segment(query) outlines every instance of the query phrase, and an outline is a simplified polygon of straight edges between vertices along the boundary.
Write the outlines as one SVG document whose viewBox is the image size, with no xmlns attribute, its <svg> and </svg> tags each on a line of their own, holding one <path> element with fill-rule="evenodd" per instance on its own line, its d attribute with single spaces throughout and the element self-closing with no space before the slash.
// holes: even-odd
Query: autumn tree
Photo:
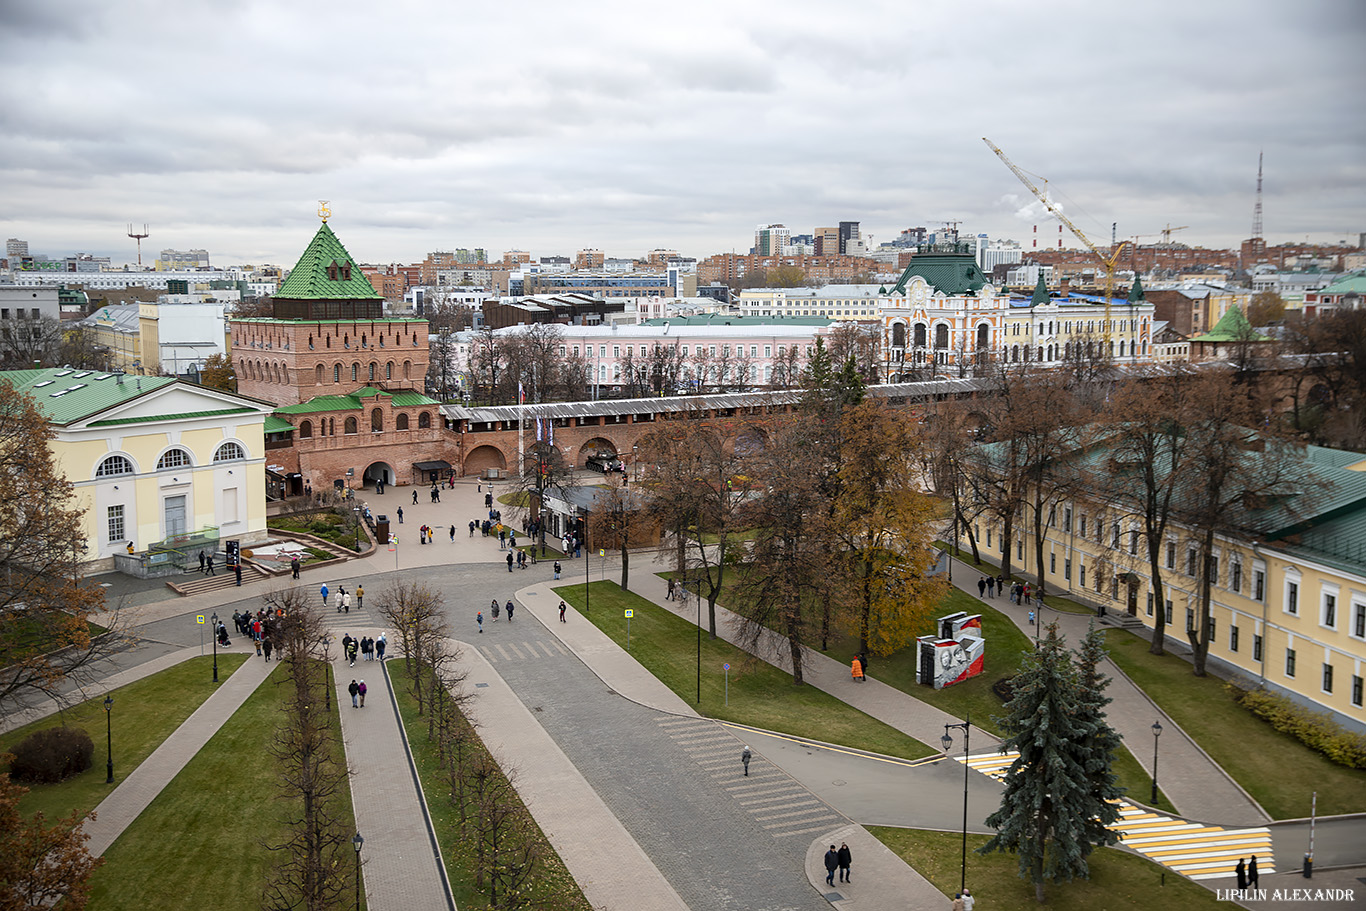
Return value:
<svg viewBox="0 0 1366 911">
<path fill-rule="evenodd" d="M 25 818 L 17 806 L 28 788 L 12 783 L 8 773 L 0 772 L 0 907 L 8 911 L 40 911 L 54 907 L 82 911 L 88 906 L 91 874 L 104 863 L 104 859 L 91 857 L 86 847 L 87 835 L 80 824 L 82 814 L 75 812 L 49 826 L 41 812 Z M 9 756 L 0 754 L 0 760 L 8 764 Z"/>
<path fill-rule="evenodd" d="M 123 644 L 122 626 L 117 611 L 101 620 L 105 632 L 91 632 L 91 615 L 104 609 L 103 590 L 82 580 L 85 533 L 81 512 L 66 478 L 55 465 L 48 443 L 52 435 L 48 421 L 32 398 L 18 392 L 0 376 L 0 656 L 0 714 L 7 715 L 36 697 L 49 697 L 64 705 L 69 696 L 93 681 L 93 663 L 115 652 Z"/>
<path fill-rule="evenodd" d="M 1248 308 L 1247 317 L 1250 324 L 1256 327 L 1267 326 L 1283 318 L 1286 310 L 1285 302 L 1279 294 L 1270 290 L 1264 290 L 1253 295 Z"/>
<path fill-rule="evenodd" d="M 792 265 L 781 265 L 767 271 L 764 277 L 764 284 L 769 287 L 782 288 L 805 287 L 808 283 L 806 272 L 800 266 Z"/>
<path fill-rule="evenodd" d="M 629 486 L 625 476 L 609 476 L 607 486 L 596 494 L 589 520 L 589 541 L 593 542 L 593 546 L 617 551 L 621 558 L 621 588 L 628 591 L 630 554 L 633 534 L 638 534 L 643 520 L 641 499 Z"/>
<path fill-rule="evenodd" d="M 838 474 L 839 494 L 833 504 L 829 527 L 837 544 L 834 561 L 838 583 L 852 608 L 851 625 L 859 638 L 861 652 L 888 655 L 911 642 L 944 593 L 944 582 L 929 575 L 937 554 L 932 545 L 940 512 L 932 498 L 923 492 L 919 483 L 919 440 L 902 412 L 893 410 L 879 399 L 848 408 L 841 417 L 841 456 Z"/>
<path fill-rule="evenodd" d="M 51 317 L 40 318 L 6 323 L 0 331 L 0 370 L 27 369 L 58 366 L 63 337 L 60 321 Z"/>
<path fill-rule="evenodd" d="M 685 419 L 667 422 L 643 437 L 640 443 L 640 463 L 646 467 L 645 486 L 651 491 L 649 513 L 676 548 L 680 570 L 699 583 L 708 605 L 708 631 L 716 638 L 716 601 L 722 589 L 728 566 L 736 560 L 734 551 L 743 530 L 742 504 L 745 491 L 736 488 L 735 478 L 742 473 L 742 457 L 735 452 L 740 429 L 735 423 L 722 420 Z"/>
<path fill-rule="evenodd" d="M 229 356 L 217 353 L 206 358 L 204 365 L 200 372 L 200 382 L 203 386 L 229 392 L 237 392 L 237 381 L 233 364 Z"/>
<path fill-rule="evenodd" d="M 845 322 L 834 327 L 830 334 L 830 356 L 835 363 L 844 364 L 851 360 L 861 380 L 866 384 L 879 383 L 881 368 L 881 335 L 877 327 L 859 323 Z"/>
<path fill-rule="evenodd" d="M 270 592 L 265 599 L 277 614 L 272 634 L 285 676 L 280 682 L 283 691 L 281 719 L 269 751 L 279 778 L 278 796 L 286 811 L 284 840 L 266 846 L 280 857 L 266 880 L 262 906 L 272 911 L 315 910 L 333 909 L 354 887 L 349 858 L 351 833 L 346 811 L 348 774 L 335 714 L 322 710 L 330 685 L 330 666 L 322 659 L 328 631 L 320 607 L 312 604 L 300 588 Z"/>
<path fill-rule="evenodd" d="M 540 426 L 532 435 L 539 437 L 527 449 L 522 458 L 520 472 L 508 479 L 507 483 L 514 497 L 525 504 L 524 509 L 529 522 L 543 517 L 547 492 L 574 490 L 578 484 L 573 465 L 559 448 L 548 442 L 549 433 L 546 429 L 553 418 L 540 419 L 529 418 L 526 423 Z"/>
<path fill-rule="evenodd" d="M 1343 309 L 1310 317 L 1298 313 L 1286 321 L 1285 348 L 1297 359 L 1283 372 L 1293 385 L 1291 403 L 1294 429 L 1313 442 L 1337 447 L 1358 449 L 1366 445 L 1366 309 Z"/>
</svg>

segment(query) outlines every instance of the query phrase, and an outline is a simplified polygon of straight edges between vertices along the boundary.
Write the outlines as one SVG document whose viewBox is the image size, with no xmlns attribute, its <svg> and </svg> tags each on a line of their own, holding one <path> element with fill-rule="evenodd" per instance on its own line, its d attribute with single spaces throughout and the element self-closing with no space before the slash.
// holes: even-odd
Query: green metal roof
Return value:
<svg viewBox="0 0 1366 911">
<path fill-rule="evenodd" d="M 1345 275 L 1319 292 L 1320 295 L 1326 295 L 1345 294 L 1354 292 L 1361 295 L 1366 295 L 1366 272 L 1358 272 Z"/>
<path fill-rule="evenodd" d="M 835 320 L 823 317 L 812 317 L 742 316 L 734 314 L 714 313 L 644 320 L 640 325 L 661 327 L 667 324 L 674 326 L 806 326 L 822 328 L 833 324 Z M 828 306 L 827 299 L 812 298 L 788 297 L 786 302 L 807 304 L 808 300 L 811 306 Z"/>
<path fill-rule="evenodd" d="M 220 410 L 210 410 L 169 414 L 93 421 L 90 426 L 97 427 L 123 425 L 171 420 L 177 420 L 207 417 L 221 417 L 235 414 L 254 413 L 255 409 L 247 407 L 240 407 Z"/>
<path fill-rule="evenodd" d="M 889 294 L 905 294 L 907 285 L 912 277 L 921 276 L 932 288 L 950 296 L 978 292 L 987 280 L 971 253 L 925 252 L 915 254 Z"/>
<path fill-rule="evenodd" d="M 74 370 L 69 368 L 48 368 L 34 370 L 0 371 L 0 379 L 8 382 L 17 391 L 31 396 L 51 424 L 62 425 L 73 423 L 176 382 L 175 378 L 155 376 L 124 376 L 121 384 L 116 374 L 97 371 Z"/>
<path fill-rule="evenodd" d="M 399 390 L 391 393 L 375 387 L 364 386 L 348 394 L 318 396 L 304 402 L 275 409 L 275 414 L 304 414 L 331 411 L 360 410 L 363 406 L 360 399 L 379 394 L 391 394 L 393 406 L 404 407 L 430 405 L 437 406 L 441 403 L 418 392 L 410 390 Z"/>
<path fill-rule="evenodd" d="M 273 296 L 278 299 L 309 300 L 377 300 L 382 298 L 325 222 L 320 227 L 298 262 Z M 349 266 L 350 278 L 342 278 L 342 266 Z M 336 278 L 331 277 L 328 270 L 334 266 Z"/>
<path fill-rule="evenodd" d="M 263 430 L 265 434 L 278 433 L 288 433 L 293 431 L 294 426 L 289 422 L 272 414 L 266 416 L 264 422 Z"/>
<path fill-rule="evenodd" d="M 1144 291 L 1139 277 L 1136 275 L 1127 299 L 1128 303 L 1135 303 L 1145 301 Z"/>
<path fill-rule="evenodd" d="M 1208 333 L 1190 338 L 1191 342 L 1230 342 L 1267 341 L 1268 337 L 1258 334 L 1248 320 L 1240 307 L 1233 305 Z"/>
<path fill-rule="evenodd" d="M 1048 304 L 1050 299 L 1043 270 L 1041 268 L 1035 290 L 1032 295 L 1030 306 L 1034 307 Z"/>
</svg>

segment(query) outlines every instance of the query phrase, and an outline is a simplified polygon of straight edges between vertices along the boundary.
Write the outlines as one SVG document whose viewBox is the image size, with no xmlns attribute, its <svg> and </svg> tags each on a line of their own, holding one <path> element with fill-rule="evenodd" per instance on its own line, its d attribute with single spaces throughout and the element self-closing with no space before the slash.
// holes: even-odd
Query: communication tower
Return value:
<svg viewBox="0 0 1366 911">
<path fill-rule="evenodd" d="M 140 243 L 142 239 L 148 237 L 150 233 L 146 224 L 143 225 L 140 233 L 135 231 L 133 224 L 129 223 L 127 231 L 127 235 L 137 241 L 138 261 L 138 267 L 142 266 Z"/>
</svg>

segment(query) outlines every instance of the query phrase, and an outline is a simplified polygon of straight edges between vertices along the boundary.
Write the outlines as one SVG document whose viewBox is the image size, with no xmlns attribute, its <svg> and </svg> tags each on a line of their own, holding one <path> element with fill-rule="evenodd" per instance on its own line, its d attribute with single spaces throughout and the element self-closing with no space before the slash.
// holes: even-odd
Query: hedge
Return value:
<svg viewBox="0 0 1366 911">
<path fill-rule="evenodd" d="M 1335 763 L 1353 769 L 1366 769 L 1366 735 L 1348 731 L 1333 720 L 1329 714 L 1312 710 L 1284 696 L 1248 685 L 1236 683 L 1227 684 L 1236 701 L 1255 715 L 1270 723 L 1275 729 L 1289 734 Z"/>
</svg>

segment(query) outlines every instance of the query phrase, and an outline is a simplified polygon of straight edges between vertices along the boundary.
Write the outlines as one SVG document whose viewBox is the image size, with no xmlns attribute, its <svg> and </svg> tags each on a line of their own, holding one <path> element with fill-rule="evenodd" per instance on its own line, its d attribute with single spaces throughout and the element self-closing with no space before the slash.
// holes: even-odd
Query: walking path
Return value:
<svg viewBox="0 0 1366 911">
<path fill-rule="evenodd" d="M 248 660 L 220 685 L 209 698 L 95 808 L 95 818 L 85 820 L 84 830 L 89 837 L 87 848 L 93 856 L 100 856 L 175 777 L 268 676 L 273 666 L 263 661 Z M 199 653 L 194 649 L 179 657 L 183 660 Z M 127 682 L 152 672 L 131 675 Z"/>
</svg>

